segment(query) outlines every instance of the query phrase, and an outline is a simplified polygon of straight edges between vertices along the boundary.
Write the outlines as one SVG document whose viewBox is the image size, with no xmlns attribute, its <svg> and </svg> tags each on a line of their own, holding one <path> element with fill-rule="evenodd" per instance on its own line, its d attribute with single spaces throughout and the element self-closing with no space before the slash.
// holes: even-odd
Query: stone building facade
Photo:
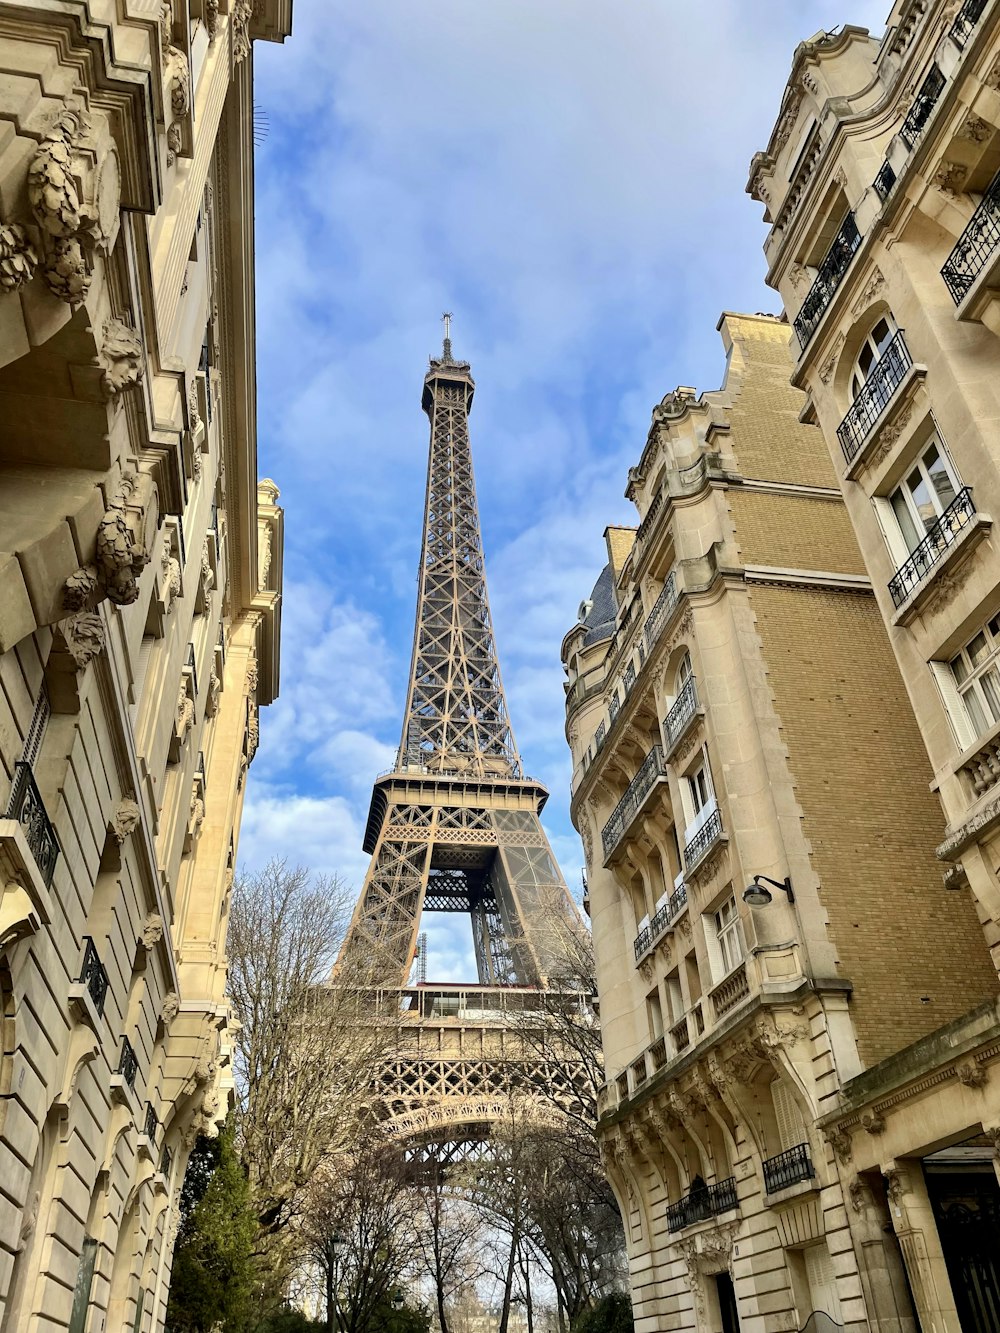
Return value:
<svg viewBox="0 0 1000 1333">
<path fill-rule="evenodd" d="M 574 762 L 572 814 L 584 840 L 607 1076 L 599 1127 L 607 1169 L 623 1209 L 638 1330 L 759 1333 L 808 1327 L 914 1333 L 912 1245 L 901 1214 L 915 1185 L 881 1158 L 890 1111 L 865 1105 L 843 1120 L 850 1089 L 911 1050 L 961 1026 L 969 1009 L 994 1013 L 996 980 L 972 896 L 946 891 L 935 850 L 946 830 L 921 735 L 822 431 L 808 421 L 808 399 L 790 384 L 789 326 L 775 317 L 725 315 L 720 325 L 727 356 L 725 383 L 714 393 L 680 387 L 661 402 L 626 492 L 638 510 L 638 528 L 607 530 L 608 563 L 562 647 L 568 677 L 567 731 Z M 962 1098 L 988 1100 L 992 1067 L 955 1049 L 940 1076 Z M 855 1170 L 845 1166 L 854 1142 L 865 1155 Z"/>
<path fill-rule="evenodd" d="M 768 282 L 780 292 L 792 326 L 793 383 L 807 394 L 802 418 L 820 427 L 926 751 L 945 827 L 934 845 L 947 893 L 937 895 L 936 913 L 942 937 L 971 904 L 983 925 L 980 951 L 1000 967 L 1000 550 L 992 527 L 1000 497 L 1000 383 L 1000 8 L 994 0 L 907 0 L 893 6 L 881 41 L 850 25 L 800 45 L 767 148 L 753 158 L 748 189 L 766 207 Z M 1000 986 L 979 1005 L 970 993 L 963 1016 L 846 1084 L 826 1127 L 836 1136 L 841 1174 L 856 1189 L 860 1216 L 887 1187 L 922 1328 L 978 1330 L 1000 1327 L 1000 1072 Z"/>
<path fill-rule="evenodd" d="M 254 375 L 252 38 L 283 39 L 291 17 L 287 0 L 201 0 L 145 5 L 31 3 L 0 11 L 0 905 L 0 992 L 4 1036 L 0 1069 L 0 1328 L 155 1331 L 163 1325 L 180 1186 L 192 1140 L 225 1117 L 231 1085 L 225 945 L 226 915 L 247 773 L 259 739 L 258 709 L 277 694 L 283 531 L 277 488 L 257 478 Z"/>
</svg>

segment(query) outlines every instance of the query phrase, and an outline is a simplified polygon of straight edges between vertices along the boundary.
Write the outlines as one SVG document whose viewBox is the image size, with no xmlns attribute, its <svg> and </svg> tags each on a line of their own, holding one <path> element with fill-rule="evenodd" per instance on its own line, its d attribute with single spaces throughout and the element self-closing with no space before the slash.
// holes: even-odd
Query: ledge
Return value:
<svg viewBox="0 0 1000 1333">
<path fill-rule="evenodd" d="M 891 616 L 890 623 L 895 627 L 908 626 L 921 612 L 926 610 L 933 599 L 939 577 L 963 562 L 988 534 L 992 526 L 992 519 L 988 514 L 977 511 L 927 574 Z"/>
<path fill-rule="evenodd" d="M 90 1027 L 95 1034 L 101 1035 L 103 1028 L 103 1017 L 98 1011 L 90 994 L 87 984 L 78 982 L 72 984 L 68 990 L 69 1005 L 71 1014 L 79 1021 Z"/>
<path fill-rule="evenodd" d="M 976 277 L 967 294 L 955 309 L 954 316 L 958 322 L 981 322 L 983 316 L 990 303 L 1000 295 L 1000 245 L 998 245 L 990 259 Z"/>
<path fill-rule="evenodd" d="M 139 1100 L 134 1088 L 130 1086 L 124 1076 L 118 1072 L 111 1075 L 110 1090 L 112 1101 L 126 1107 L 133 1113 L 133 1117 L 138 1114 L 139 1106 Z"/>
<path fill-rule="evenodd" d="M 51 898 L 28 844 L 24 829 L 17 819 L 0 819 L 0 873 L 3 877 L 3 891 L 0 897 L 0 947 L 9 947 L 19 939 L 36 932 L 51 921 Z"/>
<path fill-rule="evenodd" d="M 815 1174 L 811 1177 L 795 1183 L 780 1190 L 770 1193 L 765 1192 L 762 1197 L 768 1207 L 780 1207 L 795 1203 L 805 1195 L 818 1194 L 823 1187 Z"/>
</svg>

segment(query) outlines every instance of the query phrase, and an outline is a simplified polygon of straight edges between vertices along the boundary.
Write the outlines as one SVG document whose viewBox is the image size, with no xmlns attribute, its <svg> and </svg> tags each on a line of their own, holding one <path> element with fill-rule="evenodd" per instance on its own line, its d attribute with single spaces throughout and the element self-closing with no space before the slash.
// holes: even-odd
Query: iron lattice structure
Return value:
<svg viewBox="0 0 1000 1333">
<path fill-rule="evenodd" d="M 570 934 L 584 929 L 539 820 L 548 793 L 541 784 L 524 776 L 503 691 L 490 613 L 468 425 L 475 384 L 468 363 L 454 360 L 447 332 L 442 357 L 431 360 L 421 399 L 431 427 L 416 623 L 402 736 L 395 769 L 375 781 L 364 845 L 372 858 L 342 953 L 374 966 L 383 1004 L 387 989 L 398 988 L 401 1037 L 396 1051 L 383 1070 L 377 1102 L 399 1137 L 428 1144 L 477 1142 L 509 1093 L 519 1063 L 528 1082 L 539 1079 L 538 1055 L 518 1040 L 518 1016 L 545 991 Z M 438 983 L 407 989 L 424 911 L 464 912 L 471 918 L 479 986 Z M 550 1082 L 558 1087 L 566 1073 L 552 1070 Z"/>
</svg>

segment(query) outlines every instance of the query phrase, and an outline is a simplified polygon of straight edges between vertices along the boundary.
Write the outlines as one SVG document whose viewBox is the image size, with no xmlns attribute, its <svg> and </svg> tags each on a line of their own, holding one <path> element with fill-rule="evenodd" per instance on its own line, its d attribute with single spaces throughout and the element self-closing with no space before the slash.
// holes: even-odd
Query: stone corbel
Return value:
<svg viewBox="0 0 1000 1333">
<path fill-rule="evenodd" d="M 158 516 L 158 505 L 155 485 L 147 473 L 128 472 L 124 475 L 98 526 L 95 564 L 79 568 L 65 583 L 64 603 L 68 611 L 91 610 L 104 596 L 117 605 L 129 605 L 139 597 L 138 580 L 149 559 Z"/>
<path fill-rule="evenodd" d="M 119 846 L 122 846 L 138 825 L 140 817 L 140 808 L 134 797 L 126 796 L 121 800 L 109 825 L 109 829 Z"/>
<path fill-rule="evenodd" d="M 87 666 L 104 651 L 106 644 L 106 630 L 100 615 L 94 611 L 82 611 L 57 623 L 53 628 L 53 640 L 47 674 L 49 698 L 54 713 L 76 713 L 79 708 L 80 679 Z"/>
<path fill-rule="evenodd" d="M 117 399 L 126 389 L 139 383 L 143 375 L 144 367 L 142 342 L 139 333 L 125 320 L 110 316 L 104 323 L 100 355 L 102 367 L 102 385 L 104 396 L 110 400 Z"/>
</svg>

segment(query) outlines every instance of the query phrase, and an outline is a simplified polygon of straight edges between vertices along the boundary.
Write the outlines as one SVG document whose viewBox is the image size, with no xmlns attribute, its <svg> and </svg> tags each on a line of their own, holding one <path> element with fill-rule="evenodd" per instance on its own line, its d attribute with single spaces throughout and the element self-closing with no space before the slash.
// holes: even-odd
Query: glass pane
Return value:
<svg viewBox="0 0 1000 1333">
<path fill-rule="evenodd" d="M 888 323 L 883 317 L 875 325 L 870 336 L 871 340 L 875 345 L 878 355 L 881 355 L 887 345 L 891 340 L 892 334 Z"/>
<path fill-rule="evenodd" d="M 941 511 L 948 507 L 956 495 L 956 490 L 943 458 L 935 447 L 931 446 L 924 455 L 924 461 Z"/>
<path fill-rule="evenodd" d="M 926 532 L 936 524 L 940 513 L 936 498 L 922 472 L 915 468 L 908 478 L 906 484 L 910 494 L 912 504 Z"/>
<path fill-rule="evenodd" d="M 908 505 L 901 490 L 897 490 L 890 498 L 894 514 L 902 536 L 909 551 L 913 550 L 918 544 L 923 534 L 918 531 Z"/>
<path fill-rule="evenodd" d="M 990 647 L 983 632 L 977 634 L 968 646 L 967 652 L 975 668 L 982 665 L 990 655 Z"/>
<path fill-rule="evenodd" d="M 976 735 L 982 735 L 989 727 L 978 694 L 973 684 L 962 696 Z"/>
<path fill-rule="evenodd" d="M 981 685 L 986 704 L 991 714 L 991 725 L 995 725 L 1000 719 L 1000 676 L 995 665 L 987 670 L 981 678 Z"/>
<path fill-rule="evenodd" d="M 960 686 L 965 680 L 969 673 L 964 658 L 960 655 L 951 662 L 951 668 L 957 682 Z"/>
<path fill-rule="evenodd" d="M 872 364 L 875 359 L 875 352 L 872 346 L 867 342 L 863 346 L 858 357 L 858 367 L 864 379 L 867 379 Z"/>
</svg>

